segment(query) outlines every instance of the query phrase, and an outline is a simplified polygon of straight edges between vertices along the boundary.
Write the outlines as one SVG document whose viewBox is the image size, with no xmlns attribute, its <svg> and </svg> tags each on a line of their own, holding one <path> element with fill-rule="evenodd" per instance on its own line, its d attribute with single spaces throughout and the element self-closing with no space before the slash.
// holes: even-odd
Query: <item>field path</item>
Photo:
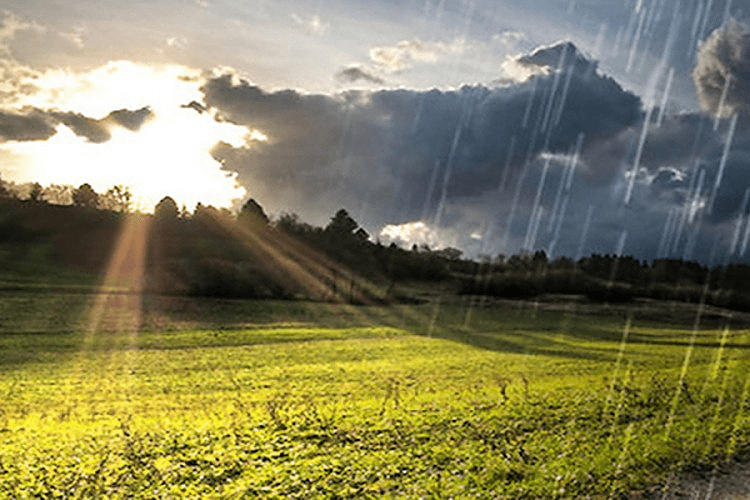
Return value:
<svg viewBox="0 0 750 500">
<path fill-rule="evenodd" d="M 750 463 L 744 463 L 736 463 L 726 467 L 721 467 L 715 475 L 710 473 L 706 474 L 687 473 L 680 476 L 677 483 L 670 487 L 665 495 L 654 497 L 666 500 L 688 499 L 711 500 L 750 500 Z"/>
</svg>

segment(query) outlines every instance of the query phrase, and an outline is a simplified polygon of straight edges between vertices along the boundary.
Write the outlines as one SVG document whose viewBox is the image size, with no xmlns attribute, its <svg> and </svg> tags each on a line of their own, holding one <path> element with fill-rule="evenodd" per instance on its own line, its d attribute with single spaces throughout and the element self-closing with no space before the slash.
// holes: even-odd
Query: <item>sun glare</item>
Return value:
<svg viewBox="0 0 750 500">
<path fill-rule="evenodd" d="M 267 136 L 260 131 L 214 120 L 210 113 L 200 113 L 182 106 L 193 100 L 200 100 L 200 77 L 195 71 L 177 66 L 154 67 L 119 61 L 78 76 L 62 72 L 50 72 L 34 82 L 40 90 L 25 103 L 45 109 L 73 110 L 94 118 L 102 118 L 114 110 L 123 109 L 133 110 L 148 106 L 154 115 L 135 132 L 118 126 L 110 127 L 111 140 L 96 144 L 76 135 L 67 127 L 59 124 L 56 135 L 46 141 L 13 142 L 3 145 L 5 154 L 19 159 L 15 169 L 9 170 L 9 177 L 18 182 L 35 182 L 79 185 L 87 181 L 100 193 L 115 185 L 126 185 L 133 192 L 137 208 L 149 211 L 159 199 L 168 195 L 189 208 L 199 202 L 223 207 L 231 206 L 233 200 L 245 196 L 245 191 L 237 182 L 235 174 L 221 170 L 221 166 L 208 152 L 217 142 L 222 141 L 237 147 L 252 141 L 267 141 Z"/>
</svg>

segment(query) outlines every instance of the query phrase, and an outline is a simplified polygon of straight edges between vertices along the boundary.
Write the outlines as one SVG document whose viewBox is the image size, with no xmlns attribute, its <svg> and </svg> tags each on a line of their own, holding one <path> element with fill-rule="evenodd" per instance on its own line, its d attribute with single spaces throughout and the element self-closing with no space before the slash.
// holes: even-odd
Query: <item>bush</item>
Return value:
<svg viewBox="0 0 750 500">
<path fill-rule="evenodd" d="M 269 278 L 259 270 L 253 268 L 248 262 L 235 262 L 214 258 L 206 258 L 198 260 L 173 261 L 170 266 L 174 274 L 179 277 L 178 281 L 182 283 L 181 289 L 186 290 L 187 295 L 196 296 L 230 298 L 255 298 L 259 299 L 278 298 L 288 298 L 289 294 L 280 285 Z"/>
</svg>

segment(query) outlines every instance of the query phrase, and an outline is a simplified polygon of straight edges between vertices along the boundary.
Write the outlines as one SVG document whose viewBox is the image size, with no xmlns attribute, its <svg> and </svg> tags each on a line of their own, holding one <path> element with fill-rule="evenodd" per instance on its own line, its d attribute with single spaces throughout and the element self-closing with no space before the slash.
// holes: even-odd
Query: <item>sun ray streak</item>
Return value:
<svg viewBox="0 0 750 500">
<path fill-rule="evenodd" d="M 666 434 L 668 438 L 674 421 L 678 405 L 682 394 L 686 375 L 692 356 L 701 319 L 705 305 L 710 283 L 710 279 L 711 273 L 709 272 L 706 279 L 701 296 L 700 302 L 698 306 L 688 347 L 686 351 L 677 386 L 666 425 Z"/>
<path fill-rule="evenodd" d="M 89 336 L 94 335 L 102 329 L 113 329 L 118 332 L 136 332 L 140 329 L 142 310 L 142 295 L 145 276 L 146 218 L 138 213 L 126 216 L 103 280 L 98 290 L 85 330 Z"/>
</svg>

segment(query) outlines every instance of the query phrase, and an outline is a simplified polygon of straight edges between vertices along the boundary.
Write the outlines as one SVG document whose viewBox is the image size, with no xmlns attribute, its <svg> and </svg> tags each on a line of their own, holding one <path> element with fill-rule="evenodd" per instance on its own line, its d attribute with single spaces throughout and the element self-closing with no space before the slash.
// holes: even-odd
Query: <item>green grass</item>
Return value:
<svg viewBox="0 0 750 500">
<path fill-rule="evenodd" d="M 18 293 L 0 294 L 0 497 L 82 497 L 351 498 L 392 496 L 448 498 L 626 498 L 630 492 L 663 484 L 669 475 L 687 468 L 709 468 L 750 450 L 750 408 L 747 401 L 750 334 L 747 330 L 701 330 L 633 321 L 623 344 L 623 318 L 594 317 L 530 310 L 474 309 L 468 317 L 465 303 L 385 308 L 340 306 L 298 302 L 194 301 L 151 297 L 139 333 L 87 328 L 92 295 Z M 687 350 L 691 355 L 682 385 L 678 385 Z"/>
</svg>

